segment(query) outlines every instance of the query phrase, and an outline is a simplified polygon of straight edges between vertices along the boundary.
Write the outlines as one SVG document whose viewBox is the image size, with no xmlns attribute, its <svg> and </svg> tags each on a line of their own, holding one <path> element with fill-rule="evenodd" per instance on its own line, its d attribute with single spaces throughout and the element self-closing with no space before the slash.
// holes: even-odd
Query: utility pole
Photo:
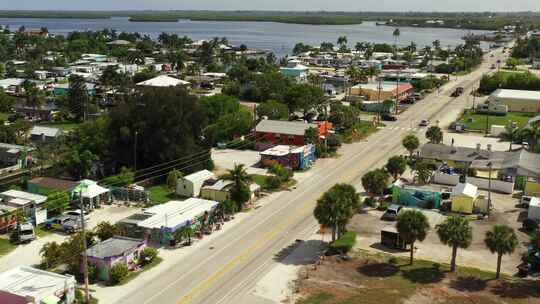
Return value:
<svg viewBox="0 0 540 304">
<path fill-rule="evenodd" d="M 85 295 L 86 303 L 90 303 L 89 285 L 88 268 L 87 246 L 86 242 L 85 219 L 84 213 L 85 207 L 84 209 L 83 193 L 83 189 L 87 188 L 87 185 L 82 182 L 80 186 L 79 192 L 81 216 L 81 229 L 82 229 L 81 233 L 83 245 L 83 270 L 85 289 Z"/>
<path fill-rule="evenodd" d="M 488 187 L 488 213 L 490 213 L 491 205 L 491 190 L 492 172 L 492 164 L 491 160 L 488 164 L 489 170 Z M 490 152 L 490 156 L 491 158 L 491 154 Z"/>
<path fill-rule="evenodd" d="M 134 158 L 134 172 L 138 171 L 137 170 L 137 145 L 138 131 L 135 131 L 134 144 L 134 150 L 133 154 Z"/>
<path fill-rule="evenodd" d="M 378 97 L 377 114 L 378 112 L 377 119 L 377 125 L 379 124 L 381 116 L 381 89 L 382 91 L 381 77 L 379 77 L 378 80 Z"/>
<path fill-rule="evenodd" d="M 485 134 L 486 138 L 488 135 L 489 124 L 490 108 L 490 100 L 488 97 L 488 108 L 486 112 L 486 119 Z"/>
<path fill-rule="evenodd" d="M 400 78 L 400 71 L 398 68 L 397 73 L 396 90 L 396 98 L 395 111 L 395 115 L 398 115 L 399 96 L 399 92 Z"/>
</svg>

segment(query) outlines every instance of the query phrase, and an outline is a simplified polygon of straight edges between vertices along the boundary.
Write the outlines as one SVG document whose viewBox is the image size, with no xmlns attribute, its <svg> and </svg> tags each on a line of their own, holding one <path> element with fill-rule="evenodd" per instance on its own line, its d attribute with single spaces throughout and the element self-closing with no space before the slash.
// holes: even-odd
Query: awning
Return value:
<svg viewBox="0 0 540 304">
<path fill-rule="evenodd" d="M 41 300 L 41 304 L 56 304 L 60 303 L 61 299 L 54 295 L 51 295 Z"/>
</svg>

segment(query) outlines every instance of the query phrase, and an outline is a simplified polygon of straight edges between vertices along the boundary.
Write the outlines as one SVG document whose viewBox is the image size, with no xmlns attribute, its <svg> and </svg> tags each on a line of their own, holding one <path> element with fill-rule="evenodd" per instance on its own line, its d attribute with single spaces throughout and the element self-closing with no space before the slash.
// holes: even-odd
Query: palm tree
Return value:
<svg viewBox="0 0 540 304">
<path fill-rule="evenodd" d="M 397 48 L 398 40 L 400 35 L 400 31 L 399 28 L 396 28 L 393 32 L 392 34 L 394 38 L 395 42 L 394 45 L 395 51 L 397 54 Z"/>
<path fill-rule="evenodd" d="M 438 236 L 442 243 L 451 247 L 452 247 L 451 267 L 450 271 L 454 272 L 456 268 L 456 264 L 457 248 L 468 248 L 472 241 L 472 228 L 469 224 L 468 219 L 464 217 L 454 216 L 450 216 L 442 223 L 436 226 Z"/>
<path fill-rule="evenodd" d="M 409 52 L 414 53 L 416 52 L 417 48 L 417 44 L 413 41 L 412 40 L 408 48 Z"/>
<path fill-rule="evenodd" d="M 396 227 L 398 231 L 400 238 L 406 242 L 410 244 L 410 264 L 413 265 L 414 255 L 414 245 L 416 241 L 423 241 L 426 237 L 430 227 L 428 220 L 425 215 L 421 212 L 417 210 L 407 210 L 403 211 L 398 215 Z"/>
<path fill-rule="evenodd" d="M 180 230 L 179 235 L 180 233 L 181 238 L 187 238 L 188 240 L 188 241 L 187 245 L 190 246 L 192 237 L 193 237 L 194 231 L 192 226 L 188 224 L 188 225 L 183 226 Z"/>
<path fill-rule="evenodd" d="M 505 225 L 495 225 L 491 230 L 486 233 L 484 241 L 487 247 L 491 253 L 497 253 L 497 263 L 496 278 L 499 280 L 502 257 L 505 254 L 512 254 L 515 250 L 518 245 L 518 238 L 513 229 Z"/>
<path fill-rule="evenodd" d="M 233 169 L 228 170 L 227 174 L 225 175 L 225 179 L 232 180 L 234 183 L 235 187 L 240 187 L 241 185 L 245 185 L 249 180 L 250 178 L 247 172 L 244 164 L 235 164 Z"/>
<path fill-rule="evenodd" d="M 315 217 L 321 225 L 332 229 L 332 241 L 334 241 L 342 235 L 348 222 L 356 212 L 360 205 L 360 199 L 358 194 L 353 186 L 346 184 L 337 184 L 323 194 L 323 195 L 317 202 L 314 212 Z"/>
<path fill-rule="evenodd" d="M 412 159 L 413 153 L 419 147 L 420 143 L 418 137 L 417 137 L 413 134 L 408 134 L 402 141 L 402 145 L 406 148 L 409 153 L 411 159 Z"/>
<path fill-rule="evenodd" d="M 337 43 L 340 47 L 341 49 L 346 48 L 348 41 L 347 37 L 345 36 L 341 36 L 339 37 L 338 38 Z"/>
<path fill-rule="evenodd" d="M 427 137 L 430 141 L 430 143 L 438 144 L 442 142 L 443 138 L 443 134 L 440 128 L 436 126 L 431 126 L 426 132 L 426 139 Z"/>
</svg>

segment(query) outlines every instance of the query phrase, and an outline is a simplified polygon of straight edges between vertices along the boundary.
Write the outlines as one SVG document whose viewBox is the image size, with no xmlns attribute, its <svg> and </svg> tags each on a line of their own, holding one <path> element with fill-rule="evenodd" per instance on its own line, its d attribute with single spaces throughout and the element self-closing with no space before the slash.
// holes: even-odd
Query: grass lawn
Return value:
<svg viewBox="0 0 540 304">
<path fill-rule="evenodd" d="M 153 268 L 159 264 L 163 261 L 163 259 L 159 257 L 155 257 L 150 263 L 146 265 L 140 270 L 136 272 L 130 272 L 124 280 L 119 284 L 117 285 L 124 285 L 128 283 L 134 279 L 142 273 L 148 270 Z"/>
<path fill-rule="evenodd" d="M 80 123 L 70 122 L 49 122 L 41 125 L 47 127 L 52 127 L 61 129 L 64 131 L 72 131 L 80 125 Z"/>
<path fill-rule="evenodd" d="M 508 112 L 506 116 L 501 116 L 489 115 L 489 128 L 491 128 L 491 125 L 501 125 L 505 126 L 508 125 L 509 121 L 516 122 L 519 128 L 525 126 L 530 118 L 534 117 L 534 113 L 530 113 Z M 466 111 L 459 120 L 460 123 L 464 123 L 468 130 L 474 130 L 485 131 L 486 125 L 487 115 L 481 114 L 475 114 L 470 110 L 466 110 Z"/>
<path fill-rule="evenodd" d="M 157 185 L 152 187 L 148 188 L 148 190 L 150 194 L 150 199 L 153 203 L 157 203 L 159 204 L 167 202 L 171 200 L 177 199 L 180 198 L 175 192 L 170 190 L 166 185 Z"/>
<path fill-rule="evenodd" d="M 7 121 L 9 116 L 11 115 L 10 113 L 0 112 L 0 120 L 5 121 Z"/>
<path fill-rule="evenodd" d="M 7 239 L 0 239 L 0 257 L 7 254 L 16 248 L 17 245 L 13 244 Z"/>
<path fill-rule="evenodd" d="M 369 136 L 377 131 L 377 127 L 373 125 L 372 121 L 361 121 L 353 127 L 349 129 L 345 130 L 339 133 L 343 136 L 343 142 L 348 143 L 357 142 L 362 140 Z"/>
<path fill-rule="evenodd" d="M 529 299 L 537 298 L 540 294 L 540 282 L 533 280 L 525 280 L 503 276 L 501 280 L 494 280 L 495 273 L 467 267 L 459 267 L 455 273 L 449 273 L 449 265 L 422 260 L 415 260 L 413 265 L 409 265 L 408 258 L 393 257 L 387 254 L 362 253 L 350 261 L 341 261 L 335 257 L 328 258 L 314 271 L 309 271 L 309 276 L 301 279 L 298 284 L 299 289 L 302 299 L 296 303 L 303 304 L 350 304 L 357 303 L 361 304 L 434 303 L 432 299 L 437 298 L 436 303 L 450 304 L 459 303 L 473 303 L 492 304 L 501 303 L 512 304 L 529 303 Z"/>
</svg>

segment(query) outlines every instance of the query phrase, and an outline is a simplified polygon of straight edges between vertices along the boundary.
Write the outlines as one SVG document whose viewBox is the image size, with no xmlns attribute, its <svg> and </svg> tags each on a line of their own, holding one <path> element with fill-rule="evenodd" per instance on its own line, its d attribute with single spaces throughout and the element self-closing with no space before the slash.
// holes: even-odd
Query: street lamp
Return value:
<svg viewBox="0 0 540 304">
<path fill-rule="evenodd" d="M 487 164 L 487 165 L 489 169 L 488 182 L 488 213 L 490 212 L 491 206 L 491 191 L 492 171 L 492 167 L 493 165 L 491 161 Z"/>
</svg>

